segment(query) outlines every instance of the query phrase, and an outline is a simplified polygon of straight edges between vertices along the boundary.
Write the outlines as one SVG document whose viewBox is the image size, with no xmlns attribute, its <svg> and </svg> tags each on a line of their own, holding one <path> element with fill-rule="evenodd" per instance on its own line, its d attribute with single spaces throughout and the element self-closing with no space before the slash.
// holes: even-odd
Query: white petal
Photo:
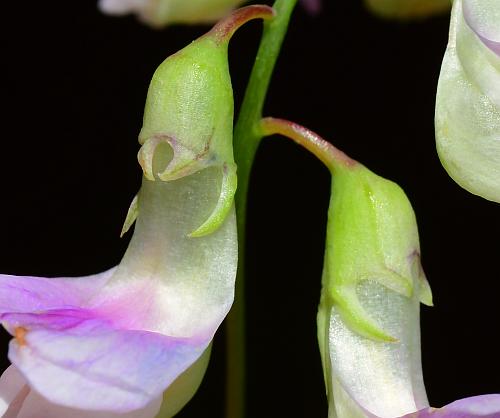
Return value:
<svg viewBox="0 0 500 418">
<path fill-rule="evenodd" d="M 29 391 L 26 380 L 15 366 L 11 365 L 4 372 L 0 378 L 0 416 L 6 418 L 15 417 L 25 398 Z"/>
<path fill-rule="evenodd" d="M 114 320 L 115 326 L 152 331 L 174 337 L 211 339 L 230 308 L 234 297 L 234 285 L 237 263 L 237 245 L 236 222 L 233 208 L 220 228 L 209 235 L 195 238 L 187 236 L 206 220 L 218 202 L 222 178 L 221 172 L 215 166 L 180 179 L 168 182 L 144 180 L 139 196 L 139 212 L 133 236 L 128 249 L 114 276 L 110 279 L 105 289 L 90 305 L 106 309 L 113 309 L 113 300 L 135 313 L 127 316 L 118 315 Z M 137 322 L 129 323 L 135 317 Z M 121 324 L 122 319 L 128 323 Z M 124 297 L 129 301 L 125 304 Z"/>
<path fill-rule="evenodd" d="M 16 418 L 154 418 L 158 412 L 162 401 L 161 396 L 154 400 L 145 407 L 141 409 L 122 414 L 118 414 L 105 411 L 94 411 L 75 409 L 62 406 L 51 403 L 34 391 L 31 391 L 25 400 L 22 408 Z"/>
<path fill-rule="evenodd" d="M 150 3 L 152 3 L 151 0 L 100 0 L 98 4 L 99 9 L 104 13 L 115 15 L 121 15 L 140 11 L 147 8 Z"/>
<path fill-rule="evenodd" d="M 357 411 L 360 417 L 365 415 L 366 411 L 381 418 L 391 418 L 415 411 L 428 405 L 425 393 L 420 362 L 419 303 L 417 294 L 411 300 L 394 292 L 374 282 L 366 281 L 359 285 L 359 297 L 368 313 L 385 330 L 399 342 L 378 342 L 363 337 L 350 330 L 345 324 L 338 313 L 332 308 L 329 327 L 329 344 L 332 380 L 331 384 L 335 406 L 340 417 L 347 415 L 341 411 Z"/>
<path fill-rule="evenodd" d="M 466 190 L 490 200 L 500 202 L 500 72 L 500 58 L 482 44 L 463 20 L 460 1 L 455 1 L 452 16 L 449 44 L 444 57 L 437 91 L 435 121 L 437 150 L 442 163 L 450 176 Z M 496 68 L 492 60 L 497 60 Z"/>
</svg>

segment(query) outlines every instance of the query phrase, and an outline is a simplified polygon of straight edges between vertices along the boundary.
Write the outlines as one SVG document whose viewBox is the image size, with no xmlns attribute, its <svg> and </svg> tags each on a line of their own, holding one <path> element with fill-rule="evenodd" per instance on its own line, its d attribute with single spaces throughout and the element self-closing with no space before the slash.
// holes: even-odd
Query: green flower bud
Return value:
<svg viewBox="0 0 500 418">
<path fill-rule="evenodd" d="M 261 133 L 268 135 L 279 133 L 290 138 L 312 152 L 329 168 L 332 174 L 332 191 L 328 217 L 326 245 L 320 304 L 317 317 L 318 339 L 329 403 L 329 417 L 348 418 L 397 417 L 428 407 L 420 361 L 419 302 L 432 305 L 432 294 L 420 263 L 420 250 L 416 221 L 411 205 L 401 188 L 394 183 L 379 177 L 309 130 L 299 125 L 281 119 L 266 118 L 261 121 Z"/>
<path fill-rule="evenodd" d="M 195 173 L 209 167 L 219 168 L 221 173 L 220 197 L 217 204 L 209 218 L 189 236 L 198 237 L 212 233 L 222 224 L 232 205 L 237 185 L 236 166 L 234 161 L 232 145 L 233 117 L 234 105 L 227 53 L 229 40 L 236 29 L 249 20 L 257 18 L 269 18 L 273 16 L 273 10 L 266 6 L 250 6 L 239 10 L 220 22 L 209 32 L 175 54 L 167 58 L 157 69 L 150 84 L 146 101 L 143 124 L 139 137 L 141 147 L 138 157 L 146 178 L 151 181 L 172 181 Z M 167 144 L 171 150 L 170 157 L 164 156 L 162 164 L 158 165 L 154 156 L 160 144 Z M 137 200 L 133 201 L 122 234 L 133 222 L 138 213 Z"/>
<path fill-rule="evenodd" d="M 416 220 L 411 206 L 401 187 L 376 175 L 360 164 L 348 167 L 338 166 L 333 172 L 332 193 L 328 217 L 327 236 L 321 298 L 318 314 L 318 338 L 328 394 L 330 416 L 346 417 L 399 416 L 428 406 L 422 375 L 420 357 L 419 302 L 432 305 L 432 294 L 420 263 L 420 250 Z"/>
<path fill-rule="evenodd" d="M 420 264 L 420 251 L 417 226 L 412 208 L 402 189 L 396 184 L 378 176 L 360 164 L 337 168 L 334 174 L 329 212 L 323 285 L 324 299 L 336 308 L 350 328 L 359 334 L 375 340 L 394 341 L 395 337 L 381 327 L 374 319 L 369 317 L 359 301 L 358 294 L 358 286 L 365 281 L 375 282 L 407 298 L 411 298 L 416 290 L 419 299 L 425 304 L 432 305 L 431 292 Z"/>
</svg>

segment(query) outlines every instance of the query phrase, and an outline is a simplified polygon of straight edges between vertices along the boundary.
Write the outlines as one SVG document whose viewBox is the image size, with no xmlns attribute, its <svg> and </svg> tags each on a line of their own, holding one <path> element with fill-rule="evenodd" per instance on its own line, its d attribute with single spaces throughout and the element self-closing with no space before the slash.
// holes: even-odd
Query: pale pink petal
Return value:
<svg viewBox="0 0 500 418">
<path fill-rule="evenodd" d="M 429 408 L 413 413 L 405 415 L 403 418 L 500 418 L 500 394 L 491 394 L 465 398 L 451 403 L 442 408 Z"/>
<path fill-rule="evenodd" d="M 11 365 L 3 373 L 0 378 L 0 416 L 5 417 L 3 418 L 15 417 L 21 406 L 24 399 L 29 391 L 26 381 L 16 367 Z"/>
<path fill-rule="evenodd" d="M 38 393 L 31 391 L 24 402 L 21 410 L 15 418 L 105 418 L 154 418 L 160 409 L 162 398 L 158 397 L 150 403 L 144 408 L 123 414 L 115 413 L 111 413 L 107 411 L 92 411 L 69 408 L 51 403 L 44 398 Z"/>
<path fill-rule="evenodd" d="M 484 43 L 489 48 L 500 57 L 500 2 L 497 0 L 463 0 L 463 10 L 464 18 L 468 25 Z"/>
<path fill-rule="evenodd" d="M 90 276 L 73 278 L 50 278 L 23 276 L 0 275 L 0 315 L 6 312 L 28 312 L 72 306 L 79 306 L 99 291 L 113 273 L 115 269 L 111 269 L 102 273 Z"/>
<path fill-rule="evenodd" d="M 148 7 L 149 0 L 99 0 L 98 5 L 99 9 L 104 13 L 114 15 L 123 15 L 128 13 L 140 11 Z"/>
<path fill-rule="evenodd" d="M 58 329 L 61 318 L 49 317 L 45 325 L 38 324 L 24 335 L 22 341 L 12 340 L 9 351 L 9 358 L 28 380 L 30 387 L 52 402 L 74 408 L 125 412 L 144 407 L 153 399 L 161 395 L 164 389 L 169 385 L 201 355 L 210 341 L 194 341 L 190 339 L 175 338 L 152 332 L 114 329 L 107 323 L 99 319 L 88 319 L 76 322 L 75 326 L 66 326 L 69 320 L 62 329 Z"/>
</svg>

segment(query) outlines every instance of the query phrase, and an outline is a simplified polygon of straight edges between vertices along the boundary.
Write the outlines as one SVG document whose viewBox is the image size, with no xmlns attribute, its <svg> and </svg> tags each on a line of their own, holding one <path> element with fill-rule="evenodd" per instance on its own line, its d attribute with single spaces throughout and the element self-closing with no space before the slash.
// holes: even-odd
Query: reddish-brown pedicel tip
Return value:
<svg viewBox="0 0 500 418">
<path fill-rule="evenodd" d="M 264 5 L 252 5 L 246 7 L 240 8 L 234 11 L 229 15 L 218 22 L 207 35 L 215 38 L 218 43 L 227 42 L 233 35 L 236 30 L 249 21 L 252 20 L 261 18 L 265 20 L 272 19 L 275 15 L 274 8 Z"/>
<path fill-rule="evenodd" d="M 291 139 L 311 152 L 323 162 L 329 169 L 334 170 L 341 167 L 350 168 L 357 166 L 358 162 L 352 159 L 316 133 L 296 123 L 282 119 L 270 117 L 265 117 L 261 122 L 262 133 L 267 136 L 275 134 L 279 134 Z"/>
</svg>

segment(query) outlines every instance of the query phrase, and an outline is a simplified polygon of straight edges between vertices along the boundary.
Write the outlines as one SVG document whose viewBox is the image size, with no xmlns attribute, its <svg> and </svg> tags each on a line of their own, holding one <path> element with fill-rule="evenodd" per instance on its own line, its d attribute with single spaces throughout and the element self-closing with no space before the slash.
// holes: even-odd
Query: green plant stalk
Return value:
<svg viewBox="0 0 500 418">
<path fill-rule="evenodd" d="M 245 414 L 245 383 L 246 369 L 245 336 L 244 269 L 246 210 L 249 181 L 251 170 L 257 149 L 263 136 L 261 132 L 260 123 L 265 99 L 274 67 L 287 31 L 289 21 L 297 0 L 276 0 L 273 7 L 277 15 L 271 20 L 264 22 L 264 29 L 261 41 L 235 128 L 234 137 L 234 155 L 238 170 L 238 187 L 235 198 L 238 228 L 239 252 L 239 257 L 235 296 L 235 301 L 226 321 L 227 352 L 226 391 L 226 418 L 243 418 Z"/>
</svg>

